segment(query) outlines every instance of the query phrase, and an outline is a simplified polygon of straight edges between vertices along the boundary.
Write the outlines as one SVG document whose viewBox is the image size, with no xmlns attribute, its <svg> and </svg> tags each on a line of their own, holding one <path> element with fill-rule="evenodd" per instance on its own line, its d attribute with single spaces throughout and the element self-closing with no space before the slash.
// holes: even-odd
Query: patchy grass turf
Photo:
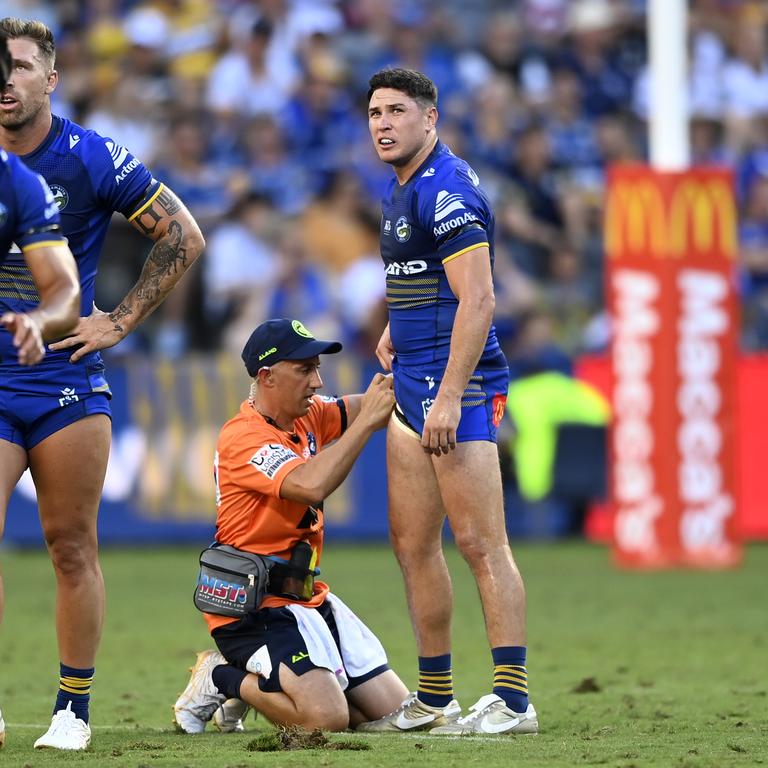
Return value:
<svg viewBox="0 0 768 768">
<path fill-rule="evenodd" d="M 8 725 L 6 746 L 0 754 L 0 766 L 106 765 L 118 768 L 152 766 L 231 768 L 254 765 L 289 768 L 315 763 L 324 766 L 479 766 L 493 768 L 519 763 L 527 768 L 591 765 L 708 768 L 768 763 L 768 612 L 764 598 L 768 546 L 750 546 L 744 566 L 734 571 L 634 573 L 614 570 L 604 549 L 580 543 L 515 547 L 528 589 L 530 686 L 543 731 L 538 737 L 449 739 L 420 734 L 405 736 L 343 734 L 291 740 L 289 751 L 261 720 L 247 719 L 245 734 L 223 735 L 212 730 L 199 738 L 177 735 L 171 729 L 171 704 L 185 683 L 195 652 L 211 644 L 191 599 L 197 549 L 106 550 L 102 558 L 109 595 L 108 615 L 92 698 L 93 745 L 86 754 L 35 752 L 31 743 L 47 727 L 58 671 L 53 624 L 53 577 L 44 552 L 2 552 L 1 559 L 7 590 L 6 620 L 0 636 L 0 705 Z M 386 546 L 335 546 L 331 543 L 324 562 L 324 577 L 382 638 L 392 663 L 411 688 L 416 682 L 415 652 L 397 567 Z M 454 663 L 456 695 L 466 708 L 490 688 L 490 662 L 477 595 L 465 564 L 451 551 L 456 603 Z"/>
</svg>

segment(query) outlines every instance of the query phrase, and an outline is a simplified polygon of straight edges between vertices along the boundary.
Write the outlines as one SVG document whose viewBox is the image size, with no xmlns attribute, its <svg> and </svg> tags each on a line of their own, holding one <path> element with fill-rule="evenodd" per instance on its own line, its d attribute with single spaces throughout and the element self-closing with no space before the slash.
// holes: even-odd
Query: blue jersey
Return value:
<svg viewBox="0 0 768 768">
<path fill-rule="evenodd" d="M 158 194 L 161 188 L 143 164 L 118 144 L 69 120 L 54 116 L 49 134 L 37 150 L 20 158 L 28 167 L 39 174 L 47 181 L 59 209 L 62 230 L 78 265 L 82 296 L 81 315 L 91 315 L 100 253 L 112 215 L 118 211 L 130 220 Z M 36 291 L 30 289 L 30 276 L 21 253 L 11 254 L 0 268 L 0 281 L 5 287 L 0 293 L 0 311 L 27 311 L 40 301 Z M 73 350 L 49 351 L 40 366 L 68 359 Z M 0 355 L 11 350 L 4 344 L 10 340 L 0 338 Z"/>
<path fill-rule="evenodd" d="M 488 246 L 493 266 L 494 218 L 490 204 L 473 169 L 439 141 L 433 151 L 404 185 L 392 179 L 382 204 L 381 253 L 386 273 L 386 298 L 389 310 L 390 333 L 398 364 L 408 366 L 445 365 L 449 356 L 451 335 L 458 303 L 449 285 L 444 267 L 445 263 L 477 247 Z M 498 366 L 501 355 L 494 327 L 491 326 L 480 363 Z"/>
<path fill-rule="evenodd" d="M 50 189 L 40 176 L 32 172 L 16 157 L 0 149 L 0 266 L 10 258 L 13 262 L 23 261 L 22 252 L 31 248 L 63 242 L 60 227 L 59 213 Z M 8 282 L 3 275 L 0 279 L 0 303 L 9 291 L 13 291 L 17 281 Z M 25 265 L 24 269 L 28 278 L 27 287 L 37 297 L 32 280 Z"/>
</svg>

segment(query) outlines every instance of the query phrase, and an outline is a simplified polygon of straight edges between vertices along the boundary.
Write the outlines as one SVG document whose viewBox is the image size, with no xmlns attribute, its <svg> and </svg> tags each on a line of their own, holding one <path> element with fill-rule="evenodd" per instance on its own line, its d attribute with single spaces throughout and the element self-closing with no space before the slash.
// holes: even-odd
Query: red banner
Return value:
<svg viewBox="0 0 768 768">
<path fill-rule="evenodd" d="M 613 329 L 612 364 L 614 420 L 611 439 L 614 555 L 619 564 L 630 567 L 667 567 L 672 566 L 725 567 L 738 563 L 742 551 L 736 535 L 735 422 L 735 363 L 738 321 L 732 281 L 736 246 L 736 212 L 729 172 L 718 169 L 702 169 L 678 173 L 660 173 L 641 166 L 613 168 L 610 172 L 605 224 L 608 305 Z"/>
</svg>

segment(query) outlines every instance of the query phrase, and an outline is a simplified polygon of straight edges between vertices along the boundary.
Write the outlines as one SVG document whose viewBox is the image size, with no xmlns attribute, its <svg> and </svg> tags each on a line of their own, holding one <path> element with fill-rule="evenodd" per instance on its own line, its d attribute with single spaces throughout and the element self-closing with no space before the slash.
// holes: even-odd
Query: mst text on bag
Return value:
<svg viewBox="0 0 768 768">
<path fill-rule="evenodd" d="M 229 617 L 240 618 L 259 607 L 268 591 L 270 560 L 259 555 L 243 551 L 227 545 L 214 545 L 203 550 L 200 555 L 200 567 L 197 584 L 194 595 L 194 604 L 200 611 Z"/>
</svg>

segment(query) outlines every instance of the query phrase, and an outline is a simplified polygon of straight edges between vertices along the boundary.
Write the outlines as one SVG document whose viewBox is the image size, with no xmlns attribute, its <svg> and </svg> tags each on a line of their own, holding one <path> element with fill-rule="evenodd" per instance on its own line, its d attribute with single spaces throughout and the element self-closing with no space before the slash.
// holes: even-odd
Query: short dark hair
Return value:
<svg viewBox="0 0 768 768">
<path fill-rule="evenodd" d="M 369 89 L 366 102 L 369 103 L 374 91 L 381 88 L 389 88 L 403 92 L 416 101 L 426 106 L 437 106 L 438 91 L 434 83 L 425 75 L 415 70 L 400 68 L 387 68 L 379 71 L 372 76 L 369 81 Z"/>
<path fill-rule="evenodd" d="M 7 44 L 7 40 L 4 35 L 0 34 L 0 89 L 4 89 L 11 72 L 12 64 L 12 58 Z"/>
</svg>

